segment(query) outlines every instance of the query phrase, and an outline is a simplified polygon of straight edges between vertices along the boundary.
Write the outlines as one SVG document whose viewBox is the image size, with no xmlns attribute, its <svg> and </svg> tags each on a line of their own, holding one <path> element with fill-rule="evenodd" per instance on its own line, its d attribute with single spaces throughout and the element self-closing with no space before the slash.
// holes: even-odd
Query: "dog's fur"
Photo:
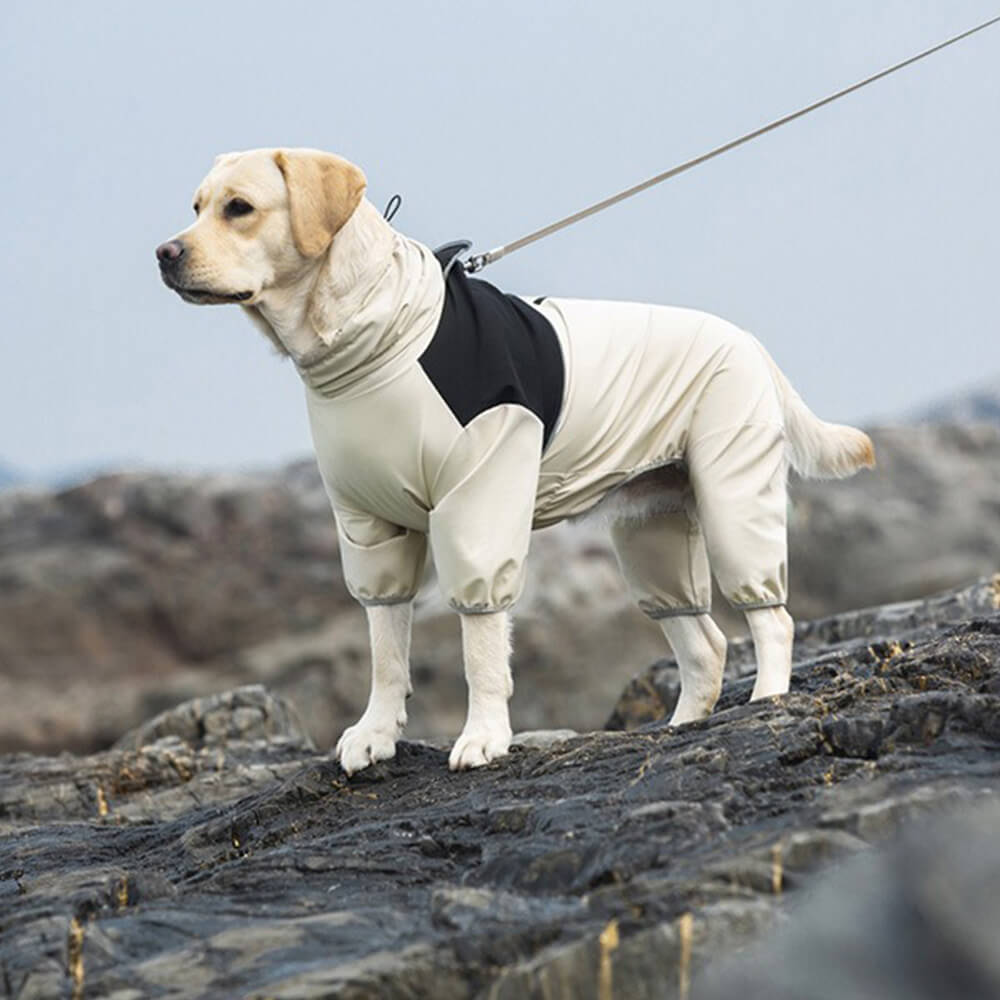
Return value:
<svg viewBox="0 0 1000 1000">
<path fill-rule="evenodd" d="M 196 222 L 158 250 L 164 281 L 187 301 L 201 304 L 238 303 L 280 352 L 300 361 L 315 350 L 338 316 L 347 316 L 358 305 L 351 292 L 362 285 L 373 249 L 383 247 L 393 232 L 363 196 L 366 181 L 360 169 L 341 158 L 309 150 L 257 150 L 221 156 L 195 193 Z M 508 614 L 502 612 L 461 615 L 465 670 L 469 688 L 469 717 L 449 760 L 453 769 L 479 766 L 507 752 L 511 737 L 507 705 L 512 689 Z M 336 750 L 348 773 L 394 755 L 396 741 L 406 721 L 405 700 L 409 690 L 410 604 L 368 607 L 373 675 L 369 705 L 358 723 L 344 733 Z M 871 442 L 861 431 L 821 422 L 811 413 L 770 358 L 770 374 L 781 401 L 789 461 L 803 476 L 840 478 L 875 463 Z M 680 666 L 681 696 L 670 722 L 678 724 L 705 717 L 712 711 L 721 689 L 727 641 L 707 613 L 662 618 L 660 623 Z M 752 699 L 782 694 L 789 688 L 793 623 L 783 606 L 751 609 L 745 612 L 756 650 L 758 669 Z M 682 468 L 670 467 L 637 478 L 608 495 L 597 508 L 614 524 L 695 503 Z"/>
</svg>

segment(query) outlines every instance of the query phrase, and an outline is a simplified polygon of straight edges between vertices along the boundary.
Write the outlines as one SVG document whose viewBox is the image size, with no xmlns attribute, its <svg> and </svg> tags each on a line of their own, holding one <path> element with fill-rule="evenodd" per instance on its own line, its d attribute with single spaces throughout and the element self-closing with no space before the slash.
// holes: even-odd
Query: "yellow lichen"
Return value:
<svg viewBox="0 0 1000 1000">
<path fill-rule="evenodd" d="M 680 949 L 678 968 L 678 987 L 680 1000 L 688 1000 L 690 989 L 690 971 L 692 944 L 693 915 L 689 911 L 680 917 L 678 923 L 678 934 Z"/>
<path fill-rule="evenodd" d="M 652 763 L 654 759 L 653 754 L 648 754 L 642 762 L 636 775 L 629 783 L 629 787 L 632 787 L 642 781 L 646 774 L 649 767 Z"/>
<path fill-rule="evenodd" d="M 611 1000 L 613 993 L 612 964 L 612 954 L 619 946 L 619 940 L 618 921 L 613 919 L 606 926 L 599 937 L 600 956 L 598 992 L 599 1000 Z"/>
<path fill-rule="evenodd" d="M 72 1000 L 79 1000 L 83 997 L 84 975 L 83 953 L 84 935 L 84 926 L 78 918 L 74 917 L 70 922 L 67 945 L 67 970 L 72 982 Z"/>
<path fill-rule="evenodd" d="M 331 779 L 331 784 L 337 791 L 374 800 L 378 800 L 378 794 L 370 792 L 365 792 L 352 788 L 348 785 L 335 779 Z"/>
</svg>

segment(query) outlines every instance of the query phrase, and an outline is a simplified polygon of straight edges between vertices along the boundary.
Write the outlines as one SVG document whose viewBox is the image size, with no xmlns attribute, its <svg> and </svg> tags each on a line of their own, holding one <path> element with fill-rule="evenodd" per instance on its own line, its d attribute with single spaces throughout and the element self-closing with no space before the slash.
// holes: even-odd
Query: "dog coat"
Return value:
<svg viewBox="0 0 1000 1000">
<path fill-rule="evenodd" d="M 709 555 L 724 596 L 743 609 L 781 604 L 785 601 L 784 435 L 780 404 L 761 348 L 751 336 L 723 320 L 694 310 L 629 303 L 547 298 L 533 302 L 503 293 L 453 266 L 444 280 L 441 264 L 424 245 L 395 233 L 391 255 L 332 336 L 298 363 L 321 475 L 336 516 L 346 585 L 363 605 L 411 601 L 421 581 L 429 543 L 441 587 L 450 604 L 461 613 L 494 612 L 511 606 L 521 591 L 531 531 L 590 510 L 617 487 L 656 467 L 684 463 L 698 508 L 613 524 L 612 537 L 627 583 L 644 611 L 652 617 L 707 611 L 710 603 Z"/>
</svg>

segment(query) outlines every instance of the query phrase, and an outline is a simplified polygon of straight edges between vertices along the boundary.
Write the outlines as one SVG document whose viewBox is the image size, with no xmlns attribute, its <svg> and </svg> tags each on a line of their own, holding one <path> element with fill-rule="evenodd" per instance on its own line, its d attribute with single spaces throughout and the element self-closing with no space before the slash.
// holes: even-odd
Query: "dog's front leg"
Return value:
<svg viewBox="0 0 1000 1000">
<path fill-rule="evenodd" d="M 371 605 L 366 608 L 369 630 L 372 666 L 372 684 L 367 708 L 357 723 L 346 730 L 337 744 L 336 754 L 344 770 L 351 774 L 371 764 L 394 756 L 396 743 L 407 721 L 405 700 L 411 689 L 409 675 L 409 659 L 412 616 L 412 604 L 408 602 L 388 605 Z"/>
<path fill-rule="evenodd" d="M 509 720 L 508 701 L 514 689 L 510 669 L 510 629 L 508 613 L 461 614 L 464 665 L 469 697 L 467 722 L 450 755 L 449 765 L 453 771 L 482 766 L 508 752 L 512 734 Z"/>
</svg>

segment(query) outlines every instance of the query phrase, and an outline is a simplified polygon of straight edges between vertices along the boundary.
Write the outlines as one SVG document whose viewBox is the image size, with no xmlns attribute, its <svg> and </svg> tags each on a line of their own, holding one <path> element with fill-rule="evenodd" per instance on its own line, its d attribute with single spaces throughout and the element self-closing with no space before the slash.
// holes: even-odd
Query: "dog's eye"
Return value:
<svg viewBox="0 0 1000 1000">
<path fill-rule="evenodd" d="M 199 203 L 195 202 L 192 207 L 194 212 L 196 216 L 198 215 L 200 211 L 200 207 Z"/>
<path fill-rule="evenodd" d="M 239 198 L 233 198 L 225 206 L 224 213 L 227 218 L 233 218 L 248 215 L 254 211 L 254 207 L 248 202 Z"/>
</svg>

